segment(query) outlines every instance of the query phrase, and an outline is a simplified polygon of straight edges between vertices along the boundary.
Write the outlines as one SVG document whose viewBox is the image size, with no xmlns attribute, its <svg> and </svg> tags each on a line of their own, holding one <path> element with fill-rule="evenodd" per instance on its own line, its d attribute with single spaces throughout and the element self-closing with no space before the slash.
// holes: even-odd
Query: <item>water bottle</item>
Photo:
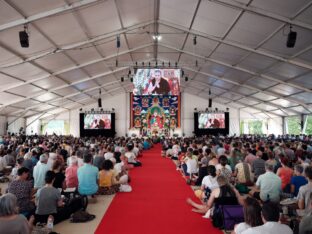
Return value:
<svg viewBox="0 0 312 234">
<path fill-rule="evenodd" d="M 48 218 L 47 224 L 47 228 L 51 231 L 53 230 L 53 227 L 54 223 L 53 225 L 54 220 L 53 216 L 50 215 Z"/>
</svg>

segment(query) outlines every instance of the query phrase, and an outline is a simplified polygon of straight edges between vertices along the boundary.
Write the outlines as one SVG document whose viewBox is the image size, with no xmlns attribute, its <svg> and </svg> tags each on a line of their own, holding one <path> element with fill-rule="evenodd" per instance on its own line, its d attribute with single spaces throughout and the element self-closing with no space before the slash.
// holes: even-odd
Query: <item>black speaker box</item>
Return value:
<svg viewBox="0 0 312 234">
<path fill-rule="evenodd" d="M 25 47 L 25 48 L 29 47 L 29 41 L 27 32 L 23 31 L 20 31 L 19 34 L 19 36 L 21 47 Z"/>
<path fill-rule="evenodd" d="M 209 103 L 208 107 L 211 108 L 212 106 L 212 100 L 213 99 L 209 98 Z"/>
<path fill-rule="evenodd" d="M 287 39 L 287 44 L 286 44 L 288 48 L 293 48 L 295 45 L 297 36 L 297 32 L 290 31 L 292 32 L 289 32 Z"/>
<path fill-rule="evenodd" d="M 102 106 L 102 101 L 100 97 L 98 100 L 98 107 L 101 108 Z"/>
</svg>

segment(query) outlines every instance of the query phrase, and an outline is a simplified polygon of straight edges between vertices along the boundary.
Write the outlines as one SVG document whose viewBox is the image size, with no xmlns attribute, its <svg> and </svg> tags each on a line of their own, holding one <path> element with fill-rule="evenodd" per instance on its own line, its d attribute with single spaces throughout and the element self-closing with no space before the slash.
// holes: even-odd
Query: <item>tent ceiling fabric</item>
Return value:
<svg viewBox="0 0 312 234">
<path fill-rule="evenodd" d="M 208 99 L 208 89 L 211 89 L 213 101 L 266 118 L 312 113 L 312 1 L 308 0 L 295 1 L 291 0 L 101 0 L 30 0 L 26 1 L 14 0 L 5 0 L 0 3 L 0 115 L 27 117 L 43 113 L 46 116 L 58 114 L 63 111 L 94 103 L 98 97 L 98 90 L 102 87 L 102 96 L 107 97 L 132 90 L 129 78 L 122 83 L 120 77 L 127 77 L 129 67 L 133 67 L 135 63 L 164 62 L 178 63 L 189 78 L 188 84 L 181 78 L 182 91 Z M 25 23 L 28 25 L 30 47 L 25 49 L 20 46 L 18 32 L 22 31 Z M 297 40 L 294 48 L 286 48 L 286 42 L 290 23 L 297 34 Z M 120 34 L 121 46 L 117 53 L 116 42 L 116 36 Z M 158 33 L 163 37 L 159 42 L 153 41 L 152 36 Z M 193 36 L 197 35 L 197 44 L 193 45 Z M 117 68 L 115 62 L 117 54 L 119 63 Z"/>
</svg>

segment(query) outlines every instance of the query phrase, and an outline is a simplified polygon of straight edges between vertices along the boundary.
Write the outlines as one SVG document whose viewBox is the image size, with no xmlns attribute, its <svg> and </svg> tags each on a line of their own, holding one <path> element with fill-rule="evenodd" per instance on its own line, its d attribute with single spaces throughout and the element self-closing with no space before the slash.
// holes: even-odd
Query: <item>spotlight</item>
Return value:
<svg viewBox="0 0 312 234">
<path fill-rule="evenodd" d="M 116 45 L 118 49 L 119 48 L 120 48 L 121 45 L 120 36 L 121 35 L 117 35 Z"/>
<path fill-rule="evenodd" d="M 153 40 L 156 41 L 160 41 L 162 38 L 162 36 L 158 34 L 156 34 L 152 36 Z"/>
<path fill-rule="evenodd" d="M 30 47 L 29 46 L 29 36 L 27 32 L 28 28 L 27 25 L 24 25 L 24 31 L 20 31 L 19 34 L 19 38 L 21 46 L 21 47 L 26 48 Z"/>
<path fill-rule="evenodd" d="M 185 80 L 186 83 L 188 81 L 188 77 L 186 75 Z"/>
<path fill-rule="evenodd" d="M 121 82 L 124 82 L 124 77 L 121 77 Z"/>
<path fill-rule="evenodd" d="M 290 25 L 290 31 L 287 37 L 287 41 L 286 45 L 288 48 L 292 48 L 294 47 L 296 42 L 297 32 L 292 31 L 292 25 Z"/>
</svg>

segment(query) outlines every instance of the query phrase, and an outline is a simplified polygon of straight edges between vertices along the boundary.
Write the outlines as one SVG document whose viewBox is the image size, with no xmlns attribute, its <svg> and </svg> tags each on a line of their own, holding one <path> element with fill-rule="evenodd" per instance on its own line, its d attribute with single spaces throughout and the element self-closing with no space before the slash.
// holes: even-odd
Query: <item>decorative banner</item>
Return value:
<svg viewBox="0 0 312 234">
<path fill-rule="evenodd" d="M 131 95 L 131 105 L 132 109 L 131 114 L 131 127 L 137 128 L 141 128 L 142 135 L 155 134 L 168 134 L 170 129 L 174 129 L 180 127 L 180 96 L 163 95 L 157 96 L 137 96 Z"/>
</svg>

